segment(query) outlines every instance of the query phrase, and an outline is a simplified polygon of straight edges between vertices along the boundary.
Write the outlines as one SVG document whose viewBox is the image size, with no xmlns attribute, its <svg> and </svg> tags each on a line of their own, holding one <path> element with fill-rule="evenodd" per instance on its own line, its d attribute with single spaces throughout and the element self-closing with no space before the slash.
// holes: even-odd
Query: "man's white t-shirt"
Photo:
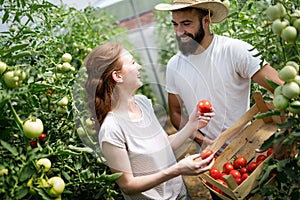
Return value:
<svg viewBox="0 0 300 200">
<path fill-rule="evenodd" d="M 99 137 L 100 146 L 102 149 L 102 143 L 107 142 L 121 148 L 125 149 L 128 153 L 129 158 L 133 175 L 136 176 L 141 176 L 155 173 L 165 169 L 176 163 L 176 159 L 169 142 L 166 134 L 156 117 L 152 105 L 151 100 L 142 95 L 136 95 L 135 98 L 136 102 L 139 106 L 142 112 L 142 119 L 135 121 L 130 120 L 127 116 L 121 116 L 113 112 L 109 112 L 101 126 Z M 142 193 L 134 195 L 123 195 L 126 200 L 146 200 L 151 199 L 155 200 L 176 199 L 180 196 L 185 196 L 187 192 L 181 176 L 178 176 Z"/>
<path fill-rule="evenodd" d="M 166 89 L 168 93 L 176 94 L 180 96 L 189 115 L 195 107 L 199 100 L 205 99 L 210 101 L 215 110 L 215 116 L 205 128 L 201 129 L 203 133 L 211 139 L 217 138 L 222 132 L 228 128 L 249 109 L 250 105 L 251 77 L 260 69 L 260 64 L 265 65 L 266 61 L 262 61 L 260 57 L 254 57 L 258 52 L 253 46 L 243 41 L 222 36 L 214 35 L 212 42 L 205 51 L 197 55 L 193 55 L 185 56 L 179 52 L 171 58 L 167 65 L 166 80 Z"/>
</svg>

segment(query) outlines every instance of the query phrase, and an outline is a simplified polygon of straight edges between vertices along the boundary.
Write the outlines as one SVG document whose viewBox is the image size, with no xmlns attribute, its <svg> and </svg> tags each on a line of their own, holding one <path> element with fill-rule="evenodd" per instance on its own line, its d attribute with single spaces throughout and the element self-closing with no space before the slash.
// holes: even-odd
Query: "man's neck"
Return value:
<svg viewBox="0 0 300 200">
<path fill-rule="evenodd" d="M 194 55 L 200 54 L 201 53 L 207 49 L 211 43 L 214 37 L 214 35 L 215 34 L 211 33 L 207 35 L 203 38 L 203 39 L 199 45 L 199 46 L 195 52 Z"/>
</svg>

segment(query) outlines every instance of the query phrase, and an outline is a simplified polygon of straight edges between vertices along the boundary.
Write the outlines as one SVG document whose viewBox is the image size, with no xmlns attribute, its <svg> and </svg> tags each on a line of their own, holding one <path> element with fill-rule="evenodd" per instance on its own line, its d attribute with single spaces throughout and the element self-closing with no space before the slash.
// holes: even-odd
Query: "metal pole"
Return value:
<svg viewBox="0 0 300 200">
<path fill-rule="evenodd" d="M 154 77 L 158 84 L 158 88 L 161 96 L 162 98 L 164 108 L 167 108 L 167 104 L 161 87 L 159 79 L 157 73 L 153 64 L 153 61 L 150 53 L 148 48 L 146 48 L 146 52 L 148 57 L 150 61 L 151 66 L 154 74 Z M 143 42 L 145 47 L 147 47 L 148 46 L 144 35 L 142 30 L 141 29 L 141 23 L 138 15 L 136 11 L 135 6 L 133 2 L 133 0 L 129 0 L 134 13 L 134 15 L 136 19 L 139 29 L 142 39 Z"/>
</svg>

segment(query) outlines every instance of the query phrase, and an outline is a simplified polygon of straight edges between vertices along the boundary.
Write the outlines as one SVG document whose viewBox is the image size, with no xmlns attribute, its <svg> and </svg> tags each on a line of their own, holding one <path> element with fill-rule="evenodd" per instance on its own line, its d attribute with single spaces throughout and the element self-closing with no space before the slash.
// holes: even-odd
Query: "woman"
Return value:
<svg viewBox="0 0 300 200">
<path fill-rule="evenodd" d="M 177 163 L 173 151 L 182 145 L 186 139 L 194 136 L 196 130 L 205 127 L 214 113 L 207 113 L 202 116 L 197 112 L 196 105 L 194 111 L 190 117 L 189 121 L 183 129 L 175 134 L 168 136 L 163 129 L 155 116 L 151 101 L 142 95 L 136 95 L 136 90 L 142 86 L 140 78 L 141 66 L 135 62 L 132 55 L 119 44 L 111 43 L 107 43 L 96 48 L 89 54 L 85 60 L 85 65 L 87 69 L 88 78 L 86 84 L 87 98 L 87 102 L 99 122 L 99 140 L 103 155 L 106 159 L 108 165 L 113 173 L 118 172 L 124 173 L 117 181 L 125 199 L 189 199 L 188 194 L 181 175 L 197 175 L 211 168 L 214 162 L 213 155 L 204 160 L 196 160 L 199 156 L 199 154 L 189 156 L 181 160 Z"/>
</svg>

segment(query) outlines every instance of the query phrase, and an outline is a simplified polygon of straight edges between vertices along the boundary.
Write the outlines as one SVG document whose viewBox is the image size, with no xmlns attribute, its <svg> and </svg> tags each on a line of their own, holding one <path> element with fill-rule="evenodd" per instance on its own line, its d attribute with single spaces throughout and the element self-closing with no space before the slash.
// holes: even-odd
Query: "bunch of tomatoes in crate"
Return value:
<svg viewBox="0 0 300 200">
<path fill-rule="evenodd" d="M 266 153 L 260 153 L 257 157 L 253 159 L 249 162 L 247 160 L 244 156 L 240 155 L 236 156 L 233 160 L 234 161 L 229 161 L 223 164 L 223 168 L 221 170 L 215 167 L 211 168 L 209 172 L 209 175 L 218 182 L 226 186 L 227 186 L 227 182 L 226 181 L 225 176 L 231 175 L 234 179 L 237 184 L 238 185 L 239 185 L 248 178 L 251 174 L 266 158 L 272 154 L 272 148 L 268 149 Z M 221 194 L 223 194 L 223 193 L 220 189 L 213 185 L 208 185 L 212 187 L 212 189 Z M 206 155 L 207 153 L 210 150 L 206 150 Z"/>
</svg>

